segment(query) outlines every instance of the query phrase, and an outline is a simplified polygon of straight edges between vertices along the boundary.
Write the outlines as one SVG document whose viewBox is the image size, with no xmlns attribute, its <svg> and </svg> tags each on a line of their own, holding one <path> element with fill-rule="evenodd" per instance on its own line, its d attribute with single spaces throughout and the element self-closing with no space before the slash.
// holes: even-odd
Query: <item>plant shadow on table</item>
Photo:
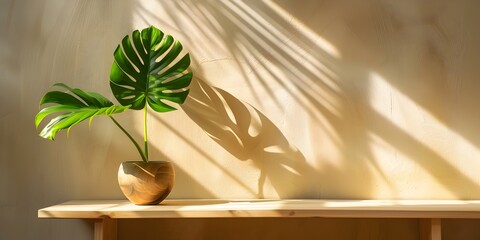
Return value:
<svg viewBox="0 0 480 240">
<path fill-rule="evenodd" d="M 216 142 L 236 158 L 242 161 L 251 160 L 259 170 L 258 189 L 258 198 L 265 198 L 264 192 L 265 184 L 268 179 L 280 198 L 311 198 L 318 197 L 317 192 L 312 196 L 311 191 L 314 180 L 314 171 L 307 163 L 303 154 L 289 142 L 280 130 L 261 112 L 252 106 L 238 99 L 231 94 L 221 89 L 212 86 L 196 77 L 192 82 L 189 98 L 182 107 L 186 114 Z M 310 191 L 309 195 L 303 192 L 306 188 Z"/>
</svg>

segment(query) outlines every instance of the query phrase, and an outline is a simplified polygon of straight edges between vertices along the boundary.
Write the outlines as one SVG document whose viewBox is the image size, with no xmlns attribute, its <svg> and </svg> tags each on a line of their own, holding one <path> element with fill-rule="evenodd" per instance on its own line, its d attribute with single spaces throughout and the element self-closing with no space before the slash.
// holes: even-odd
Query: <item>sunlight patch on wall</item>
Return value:
<svg viewBox="0 0 480 240">
<path fill-rule="evenodd" d="M 448 178 L 453 178 L 448 181 L 456 181 L 454 175 L 450 175 L 445 164 L 449 164 L 462 174 L 473 183 L 478 182 L 478 169 L 480 169 L 480 163 L 475 156 L 480 156 L 480 150 L 462 136 L 451 129 L 433 115 L 426 109 L 416 103 L 403 93 L 394 87 L 378 73 L 371 72 L 369 77 L 370 83 L 369 104 L 373 109 L 373 111 L 379 114 L 408 136 L 415 140 L 416 142 L 403 143 L 405 147 L 411 148 L 409 156 L 404 158 L 415 162 L 416 160 L 427 161 L 432 168 L 424 170 L 431 174 Z M 437 164 L 434 161 L 447 161 L 442 167 L 436 168 Z M 394 134 L 390 133 L 389 138 L 396 138 Z M 414 149 L 420 149 L 416 153 Z M 426 159 L 434 157 L 438 159 Z"/>
</svg>

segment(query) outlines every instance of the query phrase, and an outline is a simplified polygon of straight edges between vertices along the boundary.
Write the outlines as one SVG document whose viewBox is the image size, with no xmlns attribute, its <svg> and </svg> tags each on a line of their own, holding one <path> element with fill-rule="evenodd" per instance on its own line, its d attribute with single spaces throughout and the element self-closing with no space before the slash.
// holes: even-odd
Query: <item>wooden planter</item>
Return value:
<svg viewBox="0 0 480 240">
<path fill-rule="evenodd" d="M 142 161 L 129 161 L 121 163 L 118 172 L 118 181 L 121 190 L 128 199 L 133 203 L 139 205 L 156 205 L 165 199 L 173 188 L 175 175 L 172 163 L 167 161 L 150 161 L 146 163 Z"/>
</svg>

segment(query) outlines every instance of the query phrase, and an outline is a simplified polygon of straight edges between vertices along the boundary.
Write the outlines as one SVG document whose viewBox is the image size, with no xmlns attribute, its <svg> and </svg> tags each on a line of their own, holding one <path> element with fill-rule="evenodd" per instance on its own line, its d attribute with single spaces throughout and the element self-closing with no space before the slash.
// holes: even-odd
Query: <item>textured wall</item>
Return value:
<svg viewBox="0 0 480 240">
<path fill-rule="evenodd" d="M 113 51 L 122 37 L 135 29 L 154 25 L 178 38 L 192 54 L 192 69 L 196 75 L 189 98 L 179 111 L 149 117 L 152 158 L 173 160 L 178 178 L 171 198 L 318 198 L 471 199 L 480 198 L 480 139 L 479 82 L 480 42 L 478 1 L 396 1 L 380 0 L 358 1 L 300 1 L 277 0 L 255 1 L 186 1 L 0 0 L 0 239 L 66 239 L 66 235 L 73 233 L 73 239 L 89 239 L 91 223 L 73 220 L 36 220 L 37 208 L 72 199 L 94 199 L 123 198 L 116 184 L 116 170 L 120 162 L 139 158 L 126 138 L 108 119 L 97 118 L 89 129 L 86 123 L 74 128 L 68 138 L 62 133 L 54 143 L 37 137 L 33 121 L 41 97 L 55 81 L 110 95 L 108 80 Z M 342 239 L 380 239 L 388 235 L 405 239 L 417 231 L 412 221 L 360 221 L 346 220 L 342 223 L 352 232 Z M 204 229 L 216 229 L 214 221 L 186 221 L 178 224 L 187 224 L 197 230 L 194 234 L 184 235 L 184 239 L 215 238 Z M 263 225 L 259 240 L 278 236 L 264 233 L 278 224 L 268 221 L 251 223 L 241 222 L 221 223 L 225 231 L 238 224 L 245 229 Z M 135 132 L 135 137 L 141 137 L 141 113 L 131 112 L 118 118 Z M 478 236 L 471 221 L 449 223 L 447 237 L 460 230 L 467 236 Z M 123 232 L 137 232 L 138 222 L 121 223 Z M 379 224 L 388 224 L 389 233 L 378 233 Z M 364 226 L 379 234 L 367 235 L 357 226 Z M 166 239 L 176 239 L 173 231 L 164 233 Z M 336 221 L 323 221 L 324 226 L 337 225 Z M 292 228 L 305 222 L 298 220 Z"/>
</svg>

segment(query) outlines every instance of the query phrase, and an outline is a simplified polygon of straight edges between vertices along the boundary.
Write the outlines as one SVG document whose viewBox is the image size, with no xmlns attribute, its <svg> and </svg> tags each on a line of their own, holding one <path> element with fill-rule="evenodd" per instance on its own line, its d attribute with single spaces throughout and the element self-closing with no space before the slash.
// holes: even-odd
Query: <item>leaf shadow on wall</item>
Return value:
<svg viewBox="0 0 480 240">
<path fill-rule="evenodd" d="M 260 171 L 258 182 L 258 197 L 263 199 L 265 183 L 268 179 L 280 198 L 307 198 L 318 197 L 318 193 L 314 196 L 306 196 L 301 191 L 313 184 L 314 171 L 307 163 L 304 156 L 296 147 L 292 146 L 280 130 L 262 113 L 251 105 L 243 102 L 224 90 L 211 86 L 201 79 L 196 78 L 192 83 L 189 97 L 182 107 L 185 113 L 217 143 L 240 161 L 251 160 Z"/>
<path fill-rule="evenodd" d="M 171 8 L 184 13 L 184 18 L 176 20 L 179 28 L 184 26 L 193 27 L 200 37 L 195 36 L 195 40 L 204 38 L 224 44 L 228 57 L 235 61 L 242 71 L 242 81 L 251 86 L 251 93 L 261 105 L 263 97 L 275 102 L 280 110 L 282 100 L 276 95 L 271 83 L 276 82 L 308 115 L 316 130 L 321 129 L 310 142 L 327 139 L 340 154 L 332 157 L 319 150 L 312 160 L 318 163 L 319 178 L 337 183 L 323 185 L 322 192 L 325 196 L 339 198 L 425 198 L 427 191 L 422 191 L 420 186 L 439 185 L 452 196 L 463 198 L 474 198 L 480 191 L 478 182 L 458 167 L 458 161 L 444 156 L 438 148 L 432 148 L 431 143 L 418 139 L 418 135 L 406 128 L 418 123 L 405 121 L 404 129 L 392 121 L 393 115 L 383 116 L 372 105 L 372 92 L 379 93 L 377 79 L 372 80 L 372 74 L 378 74 L 382 78 L 381 82 L 405 96 L 448 129 L 451 134 L 461 136 L 469 145 L 478 146 L 478 129 L 475 121 L 478 117 L 474 102 L 479 96 L 473 92 L 478 88 L 478 81 L 471 77 L 456 81 L 447 78 L 448 74 L 460 72 L 462 64 L 466 57 L 456 55 L 458 46 L 462 46 L 462 39 L 450 38 L 435 38 L 437 30 L 441 30 L 446 22 L 452 23 L 450 37 L 457 37 L 453 30 L 455 21 L 448 21 L 440 17 L 453 15 L 445 15 L 439 10 L 433 15 L 429 13 L 430 5 L 413 3 L 386 5 L 380 1 L 373 1 L 368 4 L 332 1 L 305 1 L 302 5 L 291 1 L 276 0 L 252 2 L 236 1 L 213 2 L 209 1 L 181 1 L 169 3 Z M 405 182 L 405 175 L 410 181 L 412 172 L 406 169 L 416 169 L 417 164 L 421 171 L 413 177 L 422 180 L 423 185 Z M 375 104 L 385 104 L 394 110 L 396 97 L 392 92 L 385 102 L 374 101 Z M 206 58 L 197 60 L 200 70 L 209 64 L 217 64 L 217 59 Z M 408 6 L 418 10 L 420 18 L 411 23 Z M 444 149 L 456 143 L 450 139 L 441 138 Z M 395 109 L 403 115 L 409 115 L 412 109 Z M 428 125 L 422 125 L 427 135 L 432 128 Z M 258 89 L 265 89 L 266 95 L 260 97 Z M 404 167 L 398 167 L 392 172 L 391 165 Z M 454 93 L 461 85 L 462 91 Z M 428 16 L 425 22 L 422 16 Z M 436 196 L 444 197 L 443 193 Z"/>
</svg>

